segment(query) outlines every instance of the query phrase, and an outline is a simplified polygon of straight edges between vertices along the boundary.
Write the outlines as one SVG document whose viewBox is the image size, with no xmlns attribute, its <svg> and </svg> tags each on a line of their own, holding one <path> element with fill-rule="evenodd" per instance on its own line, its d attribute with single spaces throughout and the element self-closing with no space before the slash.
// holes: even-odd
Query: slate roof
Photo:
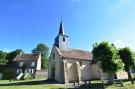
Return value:
<svg viewBox="0 0 135 89">
<path fill-rule="evenodd" d="M 59 35 L 66 35 L 64 33 L 64 29 L 63 22 L 60 23 Z"/>
<path fill-rule="evenodd" d="M 39 54 L 23 54 L 18 56 L 13 60 L 16 61 L 29 60 L 38 60 L 39 56 Z"/>
<path fill-rule="evenodd" d="M 62 57 L 66 58 L 77 59 L 88 60 L 92 60 L 92 55 L 93 57 L 92 53 L 87 51 L 75 49 L 70 49 L 68 50 L 60 50 L 62 54 Z"/>
</svg>

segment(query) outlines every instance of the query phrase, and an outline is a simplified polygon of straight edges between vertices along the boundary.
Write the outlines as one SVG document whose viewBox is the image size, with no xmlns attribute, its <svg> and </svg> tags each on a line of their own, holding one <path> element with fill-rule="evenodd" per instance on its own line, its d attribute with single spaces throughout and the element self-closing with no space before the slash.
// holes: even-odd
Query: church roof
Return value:
<svg viewBox="0 0 135 89">
<path fill-rule="evenodd" d="M 92 55 L 93 57 L 92 53 L 87 51 L 75 49 L 70 49 L 68 50 L 60 50 L 62 54 L 63 57 L 65 58 L 78 59 L 88 60 L 92 60 Z"/>
<path fill-rule="evenodd" d="M 41 54 L 23 54 L 18 56 L 13 60 L 15 61 L 19 61 L 32 60 L 38 60 L 39 59 L 39 55 Z"/>
<path fill-rule="evenodd" d="M 64 30 L 63 22 L 60 23 L 59 35 L 65 35 Z"/>
</svg>

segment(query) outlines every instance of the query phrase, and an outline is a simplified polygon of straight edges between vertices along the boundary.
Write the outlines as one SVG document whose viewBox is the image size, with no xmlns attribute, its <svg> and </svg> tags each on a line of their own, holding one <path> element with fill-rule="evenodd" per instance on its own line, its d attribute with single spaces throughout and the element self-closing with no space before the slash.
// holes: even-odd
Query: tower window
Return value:
<svg viewBox="0 0 135 89">
<path fill-rule="evenodd" d="M 65 37 L 63 37 L 63 41 L 65 42 Z"/>
</svg>

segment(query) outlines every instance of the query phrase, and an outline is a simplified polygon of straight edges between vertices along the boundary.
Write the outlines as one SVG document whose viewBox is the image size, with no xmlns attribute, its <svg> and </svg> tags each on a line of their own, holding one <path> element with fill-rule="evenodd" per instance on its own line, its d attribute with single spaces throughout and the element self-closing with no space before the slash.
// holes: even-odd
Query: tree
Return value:
<svg viewBox="0 0 135 89">
<path fill-rule="evenodd" d="M 35 49 L 31 51 L 34 53 L 41 53 L 41 63 L 42 61 L 41 65 L 42 70 L 43 69 L 47 69 L 48 67 L 48 59 L 49 49 L 45 44 L 41 43 L 39 43 Z"/>
<path fill-rule="evenodd" d="M 0 64 L 7 64 L 8 62 L 7 58 L 6 60 L 7 53 L 2 51 L 0 51 Z"/>
<path fill-rule="evenodd" d="M 24 53 L 22 49 L 18 49 L 14 51 L 13 51 L 8 54 L 6 58 L 8 59 L 9 63 L 12 63 L 14 58 L 18 55 L 23 54 Z"/>
<path fill-rule="evenodd" d="M 130 80 L 133 85 L 134 83 L 130 70 L 130 68 L 132 68 L 133 67 L 135 63 L 133 62 L 135 62 L 135 58 L 134 54 L 131 50 L 130 48 L 126 47 L 125 48 L 121 48 L 119 51 L 119 54 L 121 59 L 125 65 L 124 68 L 128 75 L 128 79 Z"/>
<path fill-rule="evenodd" d="M 101 67 L 103 71 L 104 72 L 108 74 L 109 76 L 109 82 L 112 83 L 113 83 L 113 78 L 115 73 L 122 69 L 123 69 L 124 65 L 122 61 L 121 61 L 119 56 L 118 53 L 117 49 L 116 48 L 113 44 L 111 46 L 108 42 L 104 41 L 100 43 L 96 43 L 93 45 L 93 49 L 92 51 L 94 60 L 95 60 L 100 63 Z"/>
</svg>

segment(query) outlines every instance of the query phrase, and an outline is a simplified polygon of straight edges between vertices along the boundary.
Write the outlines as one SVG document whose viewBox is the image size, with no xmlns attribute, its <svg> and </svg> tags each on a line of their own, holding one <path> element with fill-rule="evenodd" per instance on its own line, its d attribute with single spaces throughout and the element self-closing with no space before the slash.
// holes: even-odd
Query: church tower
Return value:
<svg viewBox="0 0 135 89">
<path fill-rule="evenodd" d="M 60 25 L 58 36 L 55 38 L 55 42 L 54 45 L 58 47 L 60 49 L 64 50 L 68 50 L 69 38 L 69 37 L 65 35 L 64 30 L 63 22 L 61 22 Z"/>
</svg>

